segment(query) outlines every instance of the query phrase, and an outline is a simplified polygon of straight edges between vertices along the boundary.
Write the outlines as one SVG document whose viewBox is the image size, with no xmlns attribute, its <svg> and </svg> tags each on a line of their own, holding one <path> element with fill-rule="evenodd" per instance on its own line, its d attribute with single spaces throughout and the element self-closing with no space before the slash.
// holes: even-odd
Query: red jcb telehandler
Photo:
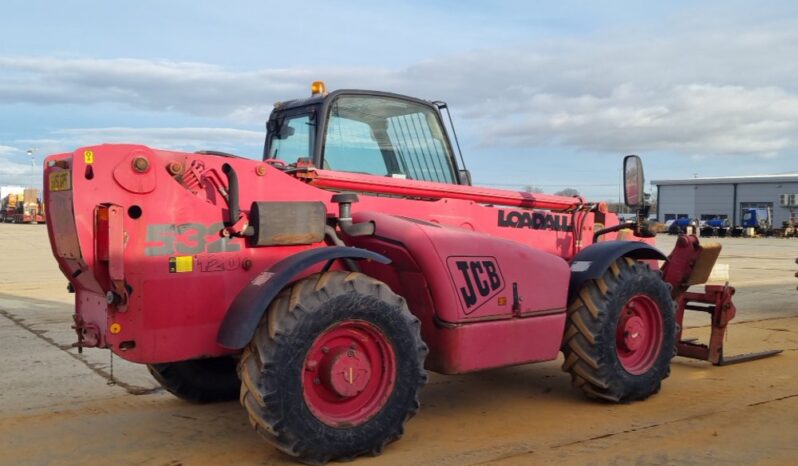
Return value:
<svg viewBox="0 0 798 466">
<path fill-rule="evenodd" d="M 262 161 L 211 151 L 188 153 L 153 149 L 139 145 L 97 145 L 47 157 L 44 172 L 49 237 L 55 257 L 75 293 L 76 346 L 107 348 L 127 360 L 145 364 L 164 389 L 185 400 L 204 402 L 239 398 L 255 430 L 279 449 L 310 464 L 377 453 L 402 435 L 404 423 L 419 410 L 419 394 L 429 371 L 454 374 L 555 359 L 561 350 L 574 386 L 592 398 L 621 402 L 642 400 L 658 391 L 676 351 L 722 364 L 722 332 L 734 313 L 729 286 L 688 294 L 688 286 L 705 282 L 720 247 L 701 247 L 695 237 L 683 236 L 669 259 L 655 247 L 648 225 L 641 160 L 635 155 L 624 159 L 626 204 L 639 210 L 638 221 L 620 224 L 605 204 L 569 197 L 475 187 L 447 134 L 454 129 L 442 119 L 446 104 L 383 92 L 340 90 L 328 93 L 318 81 L 310 98 L 277 103 L 269 119 Z M 701 308 L 713 314 L 713 333 L 709 346 L 679 341 L 683 310 Z"/>
</svg>

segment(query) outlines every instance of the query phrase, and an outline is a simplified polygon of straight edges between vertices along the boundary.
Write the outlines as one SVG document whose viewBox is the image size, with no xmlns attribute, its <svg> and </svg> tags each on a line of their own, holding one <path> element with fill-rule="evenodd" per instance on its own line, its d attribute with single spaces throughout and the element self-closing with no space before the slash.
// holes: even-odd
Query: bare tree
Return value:
<svg viewBox="0 0 798 466">
<path fill-rule="evenodd" d="M 555 195 L 562 196 L 572 197 L 573 196 L 578 196 L 580 195 L 579 191 L 573 188 L 566 188 L 562 190 L 555 193 Z"/>
</svg>

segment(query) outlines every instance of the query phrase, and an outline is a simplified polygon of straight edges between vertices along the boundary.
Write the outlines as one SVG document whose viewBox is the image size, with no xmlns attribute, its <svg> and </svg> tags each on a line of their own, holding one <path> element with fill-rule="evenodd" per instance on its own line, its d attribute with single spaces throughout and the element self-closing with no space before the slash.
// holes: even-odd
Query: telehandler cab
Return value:
<svg viewBox="0 0 798 466">
<path fill-rule="evenodd" d="M 450 140 L 441 112 L 447 105 L 389 93 L 354 90 L 327 91 L 316 81 L 311 98 L 276 104 L 268 121 L 263 161 L 212 151 L 189 153 L 154 149 L 139 145 L 102 144 L 47 157 L 44 172 L 47 226 L 53 252 L 75 295 L 77 347 L 105 347 L 126 360 L 146 364 L 157 381 L 172 394 L 197 403 L 239 398 L 255 430 L 282 451 L 313 464 L 377 453 L 402 435 L 404 423 L 419 410 L 419 394 L 429 371 L 454 374 L 555 359 L 561 350 L 574 385 L 589 397 L 618 402 L 642 400 L 658 391 L 679 345 L 690 345 L 691 355 L 722 364 L 722 331 L 733 313 L 730 288 L 686 296 L 687 286 L 705 282 L 720 247 L 702 247 L 694 237 L 683 237 L 661 271 L 658 263 L 667 257 L 653 246 L 653 235 L 647 227 L 642 164 L 636 155 L 624 160 L 626 203 L 640 211 L 637 222 L 621 224 L 603 203 L 570 197 L 474 187 Z M 680 321 L 689 301 L 711 301 L 724 318 L 709 347 L 680 341 Z"/>
</svg>

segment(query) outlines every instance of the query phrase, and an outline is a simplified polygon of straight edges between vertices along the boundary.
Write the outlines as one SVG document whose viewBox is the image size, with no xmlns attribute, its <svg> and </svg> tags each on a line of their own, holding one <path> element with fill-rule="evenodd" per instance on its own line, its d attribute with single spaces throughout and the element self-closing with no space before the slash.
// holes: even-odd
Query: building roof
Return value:
<svg viewBox="0 0 798 466">
<path fill-rule="evenodd" d="M 660 180 L 652 180 L 650 184 L 659 186 L 666 185 L 687 185 L 710 184 L 736 184 L 759 183 L 775 183 L 798 182 L 798 173 L 787 173 L 783 174 L 759 175 L 734 176 L 714 177 L 701 177 L 682 179 Z"/>
</svg>

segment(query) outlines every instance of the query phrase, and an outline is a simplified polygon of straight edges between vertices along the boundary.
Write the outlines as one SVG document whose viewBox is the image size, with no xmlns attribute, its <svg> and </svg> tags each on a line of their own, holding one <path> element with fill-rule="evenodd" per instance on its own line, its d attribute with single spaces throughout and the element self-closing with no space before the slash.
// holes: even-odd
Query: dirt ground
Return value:
<svg viewBox="0 0 798 466">
<path fill-rule="evenodd" d="M 738 318 L 732 323 L 727 342 L 727 354 L 783 347 L 783 355 L 741 365 L 718 367 L 677 357 L 660 393 L 644 402 L 621 405 L 591 402 L 569 386 L 569 377 L 559 369 L 560 361 L 483 372 L 464 376 L 433 376 L 422 394 L 422 412 L 408 423 L 404 438 L 388 447 L 381 457 L 356 459 L 356 465 L 598 464 L 795 464 L 798 456 L 798 310 L 794 260 L 798 253 L 798 239 L 724 239 L 721 263 L 729 264 L 732 284 L 737 287 Z M 110 385 L 111 365 L 108 351 L 88 350 L 80 356 L 70 345 L 75 339 L 71 329 L 72 299 L 50 253 L 45 226 L 0 224 L 0 464 L 108 464 L 181 465 L 296 464 L 269 446 L 250 429 L 244 411 L 236 402 L 198 406 L 183 403 L 158 388 L 144 367 L 113 359 L 115 385 Z M 689 317 L 687 336 L 707 337 L 707 316 Z M 669 251 L 674 238 L 661 235 L 660 246 Z"/>
</svg>

